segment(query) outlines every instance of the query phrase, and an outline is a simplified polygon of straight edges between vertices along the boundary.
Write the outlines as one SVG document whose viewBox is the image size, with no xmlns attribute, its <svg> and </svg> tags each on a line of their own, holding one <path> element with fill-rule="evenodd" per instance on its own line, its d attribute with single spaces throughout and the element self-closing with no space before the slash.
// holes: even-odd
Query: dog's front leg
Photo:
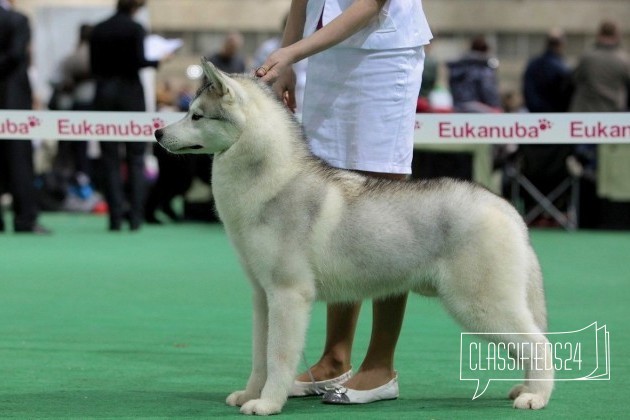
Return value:
<svg viewBox="0 0 630 420">
<path fill-rule="evenodd" d="M 260 399 L 250 400 L 241 407 L 241 413 L 264 415 L 279 413 L 285 403 L 296 373 L 300 355 L 303 349 L 310 311 L 314 295 L 311 290 L 301 290 L 293 286 L 284 285 L 267 292 L 269 311 L 269 327 L 267 361 L 267 380 L 262 390 Z"/>
<path fill-rule="evenodd" d="M 263 289 L 257 284 L 254 283 L 253 304 L 253 325 L 252 360 L 252 370 L 245 389 L 234 392 L 227 397 L 226 403 L 231 406 L 241 406 L 248 401 L 254 399 L 259 398 L 267 377 L 267 346 L 268 324 L 268 311 L 267 298 Z"/>
</svg>

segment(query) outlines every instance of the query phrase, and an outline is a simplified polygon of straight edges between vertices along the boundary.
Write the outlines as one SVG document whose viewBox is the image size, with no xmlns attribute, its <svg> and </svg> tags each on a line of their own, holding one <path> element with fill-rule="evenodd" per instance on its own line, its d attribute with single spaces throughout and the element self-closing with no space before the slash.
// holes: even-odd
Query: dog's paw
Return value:
<svg viewBox="0 0 630 420">
<path fill-rule="evenodd" d="M 528 392 L 528 387 L 523 384 L 518 384 L 513 387 L 510 391 L 508 395 L 509 399 L 514 400 L 518 397 L 523 393 Z"/>
<path fill-rule="evenodd" d="M 229 395 L 226 399 L 226 404 L 232 406 L 241 406 L 247 402 L 254 399 L 259 397 L 259 395 L 254 395 L 249 393 L 245 390 L 239 390 L 241 391 L 236 391 Z"/>
<path fill-rule="evenodd" d="M 249 401 L 242 406 L 240 410 L 241 413 L 251 415 L 270 415 L 280 413 L 282 408 L 283 404 L 273 401 L 266 399 L 254 399 Z"/>
<path fill-rule="evenodd" d="M 539 395 L 526 392 L 522 392 L 514 401 L 514 408 L 523 409 L 530 409 L 535 410 L 544 408 L 548 402 L 544 398 Z"/>
</svg>

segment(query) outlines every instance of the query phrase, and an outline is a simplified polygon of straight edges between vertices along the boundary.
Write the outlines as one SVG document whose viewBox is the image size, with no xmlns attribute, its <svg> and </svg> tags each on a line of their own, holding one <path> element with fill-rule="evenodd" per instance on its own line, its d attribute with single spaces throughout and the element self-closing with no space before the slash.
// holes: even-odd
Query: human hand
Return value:
<svg viewBox="0 0 630 420">
<path fill-rule="evenodd" d="M 263 81 L 271 84 L 272 89 L 276 94 L 293 113 L 296 109 L 295 93 L 296 77 L 293 69 L 291 60 L 283 49 L 280 49 L 270 55 L 263 65 L 256 69 L 255 74 Z"/>
<path fill-rule="evenodd" d="M 291 112 L 295 113 L 296 109 L 295 89 L 296 81 L 294 69 L 290 68 L 282 74 L 278 78 L 272 86 L 272 89 L 283 102 Z"/>
<path fill-rule="evenodd" d="M 271 85 L 281 76 L 287 71 L 289 70 L 294 62 L 287 48 L 280 48 L 272 53 L 263 64 L 255 72 L 256 76 L 260 77 L 262 81 Z"/>
</svg>

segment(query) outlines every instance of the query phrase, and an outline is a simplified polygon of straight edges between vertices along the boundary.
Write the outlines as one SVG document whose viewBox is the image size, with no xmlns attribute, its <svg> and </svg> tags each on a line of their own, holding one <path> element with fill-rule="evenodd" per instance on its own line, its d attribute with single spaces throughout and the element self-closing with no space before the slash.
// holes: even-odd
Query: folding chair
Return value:
<svg viewBox="0 0 630 420">
<path fill-rule="evenodd" d="M 523 160 L 532 149 L 521 147 L 517 153 L 517 158 L 505 165 L 504 172 L 509 180 L 511 200 L 514 205 L 523 209 L 523 216 L 527 225 L 531 225 L 539 216 L 546 212 L 550 216 L 561 226 L 570 232 L 578 228 L 579 197 L 580 191 L 580 179 L 582 168 L 578 161 L 571 155 L 564 156 L 561 149 L 559 158 L 562 158 L 565 173 L 561 181 L 547 193 L 543 193 L 527 176 L 527 170 L 522 166 Z M 525 191 L 534 201 L 535 205 L 529 210 L 519 205 L 524 201 L 520 191 Z M 535 169 L 543 173 L 537 173 L 536 177 L 544 176 L 544 166 Z M 563 198 L 564 203 L 558 204 L 559 198 Z M 555 167 L 556 175 L 559 169 Z M 563 195 L 568 196 L 565 200 Z M 538 153 L 542 149 L 537 149 Z"/>
</svg>

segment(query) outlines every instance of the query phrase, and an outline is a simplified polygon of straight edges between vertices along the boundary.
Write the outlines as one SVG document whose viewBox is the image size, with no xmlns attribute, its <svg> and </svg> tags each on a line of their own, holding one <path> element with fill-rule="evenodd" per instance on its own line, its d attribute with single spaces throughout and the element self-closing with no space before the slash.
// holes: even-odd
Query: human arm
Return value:
<svg viewBox="0 0 630 420">
<path fill-rule="evenodd" d="M 379 14 L 386 0 L 356 0 L 344 11 L 332 21 L 306 38 L 301 38 L 306 14 L 306 6 L 307 0 L 293 0 L 283 38 L 283 47 L 271 54 L 260 68 L 255 73 L 267 83 L 273 83 L 281 75 L 288 70 L 291 65 L 337 44 L 343 41 L 365 27 Z"/>
</svg>

